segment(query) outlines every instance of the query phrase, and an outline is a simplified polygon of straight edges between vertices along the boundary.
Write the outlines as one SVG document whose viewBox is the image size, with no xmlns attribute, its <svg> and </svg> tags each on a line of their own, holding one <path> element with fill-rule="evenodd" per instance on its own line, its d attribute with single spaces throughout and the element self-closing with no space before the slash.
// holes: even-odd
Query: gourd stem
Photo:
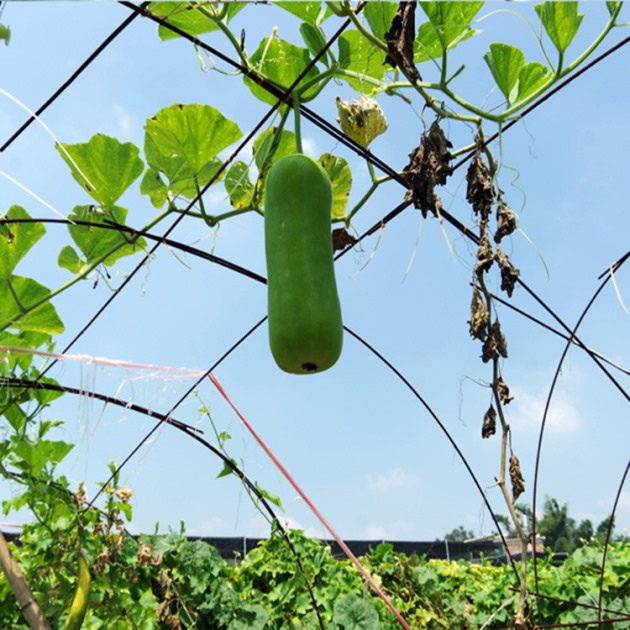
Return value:
<svg viewBox="0 0 630 630">
<path fill-rule="evenodd" d="M 302 153 L 303 151 L 301 135 L 300 112 L 300 98 L 298 93 L 294 92 L 292 95 L 294 115 L 295 115 L 295 134 L 296 148 L 298 153 Z"/>
</svg>

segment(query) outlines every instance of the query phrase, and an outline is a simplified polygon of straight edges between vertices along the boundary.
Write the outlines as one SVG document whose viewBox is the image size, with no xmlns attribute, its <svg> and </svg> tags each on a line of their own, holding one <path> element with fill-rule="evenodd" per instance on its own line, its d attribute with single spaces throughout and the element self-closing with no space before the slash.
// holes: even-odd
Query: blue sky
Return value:
<svg viewBox="0 0 630 630">
<path fill-rule="evenodd" d="M 336 530 L 346 539 L 432 540 L 461 525 L 483 536 L 494 527 L 480 496 L 448 441 L 416 399 L 384 366 L 348 335 L 339 364 L 319 376 L 297 377 L 281 373 L 271 359 L 264 325 L 219 367 L 215 374 L 229 395 Z M 598 286 L 597 276 L 628 250 L 629 77 L 626 53 L 621 50 L 577 80 L 504 135 L 499 180 L 526 236 L 516 232 L 505 245 L 523 280 L 571 326 Z M 489 401 L 490 368 L 479 361 L 480 347 L 468 335 L 471 272 L 476 252 L 459 233 L 446 228 L 453 258 L 438 222 L 409 209 L 374 237 L 338 262 L 337 276 L 345 323 L 383 353 L 423 395 L 466 455 L 497 514 L 507 513 L 495 483 L 499 459 L 500 439 L 480 440 L 481 422 Z M 208 262 L 162 248 L 73 349 L 73 353 L 159 365 L 206 369 L 267 312 L 264 286 Z M 138 18 L 42 117 L 63 143 L 85 142 L 98 131 L 142 147 L 144 121 L 164 107 L 177 102 L 212 104 L 247 133 L 268 107 L 252 98 L 240 78 L 202 69 L 192 47 L 184 41 L 159 42 L 154 24 Z M 630 433 L 627 404 L 588 357 L 573 349 L 564 363 L 542 448 L 538 506 L 547 494 L 568 503 L 571 516 L 599 523 L 609 512 L 627 462 Z M 269 530 L 235 478 L 215 479 L 222 464 L 205 449 L 166 426 L 122 471 L 121 483 L 134 489 L 132 531 L 175 528 L 184 520 L 190 534 L 265 536 Z M 35 110 L 129 12 L 115 3 L 8 3 L 1 20 L 13 29 L 9 47 L 0 46 L 0 87 Z M 565 342 L 504 308 L 499 312 L 510 350 L 502 371 L 515 399 L 506 410 L 528 489 L 521 501 L 532 504 L 534 460 L 542 409 Z M 86 480 L 90 497 L 107 474 L 107 460 L 121 461 L 153 425 L 152 419 L 68 395 L 49 411 L 66 421 L 60 435 L 77 443 L 63 471 L 75 482 Z M 282 499 L 287 522 L 322 537 L 324 530 L 208 382 L 180 407 L 175 417 L 212 433 L 198 409 L 208 404 L 217 427 L 233 435 L 226 447 L 253 480 Z M 479 14 L 482 33 L 457 49 L 451 66 L 468 65 L 453 87 L 473 103 L 500 103 L 482 57 L 490 42 L 507 40 L 522 47 L 528 60 L 542 59 L 527 25 L 506 8 L 535 20 L 532 4 L 489 3 Z M 64 214 L 89 200 L 73 180 L 42 127 L 33 124 L 0 158 L 0 168 Z M 63 384 L 116 395 L 163 412 L 184 392 L 188 383 L 143 378 L 140 371 L 62 362 L 52 374 Z M 183 221 L 173 236 L 265 275 L 262 218 L 245 214 L 211 230 L 197 220 Z M 629 316 L 609 283 L 580 330 L 582 340 L 626 369 L 630 364 Z M 374 153 L 397 169 L 404 167 L 423 130 L 418 106 L 379 96 L 390 129 L 370 146 Z M 233 21 L 235 33 L 244 28 L 249 52 L 277 26 L 280 37 L 299 44 L 298 21 L 275 6 L 249 5 Z M 103 281 L 95 290 L 89 280 L 61 295 L 55 305 L 67 328 L 57 348 L 61 349 L 111 294 Z M 54 288 L 69 279 L 68 272 L 53 265 L 58 252 L 70 239 L 64 228 L 52 226 L 18 271 Z M 306 149 L 316 156 L 328 150 L 347 158 L 355 174 L 351 202 L 360 200 L 369 179 L 363 162 L 305 122 Z M 360 234 L 401 201 L 404 191 L 395 183 L 383 186 L 357 216 L 354 225 Z M 568 54 L 573 59 L 602 28 L 607 14 L 603 3 L 583 4 L 584 23 Z M 464 169 L 458 170 L 441 192 L 446 209 L 470 226 L 472 213 L 465 201 Z M 19 203 L 33 216 L 54 217 L 49 210 L 6 180 L 0 179 L 1 212 Z M 122 199 L 131 225 L 142 226 L 156 211 L 138 191 L 139 180 Z M 311 107 L 332 122 L 336 116 L 334 100 L 358 97 L 346 84 L 332 84 Z M 7 98 L 0 97 L 0 141 L 24 121 L 25 113 Z M 553 323 L 523 290 L 517 287 L 512 300 L 517 307 Z M 456 147 L 472 142 L 474 129 L 443 125 Z M 618 510 L 618 531 L 630 528 L 630 490 L 625 490 Z M 114 267 L 114 287 L 139 262 L 135 257 Z M 207 194 L 209 208 L 228 209 L 223 188 Z M 625 268 L 615 277 L 621 295 L 630 306 L 630 286 Z M 204 39 L 221 50 L 229 50 L 218 33 Z M 429 80 L 436 70 L 426 63 L 419 70 Z M 621 29 L 610 36 L 610 44 L 628 35 Z M 628 376 L 613 372 L 627 390 Z M 1 485 L 5 497 L 15 490 Z"/>
</svg>

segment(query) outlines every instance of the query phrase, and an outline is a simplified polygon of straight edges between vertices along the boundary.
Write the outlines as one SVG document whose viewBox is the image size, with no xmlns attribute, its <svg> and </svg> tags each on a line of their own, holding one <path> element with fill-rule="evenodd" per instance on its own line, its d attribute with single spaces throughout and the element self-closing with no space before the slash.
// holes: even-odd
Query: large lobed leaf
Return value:
<svg viewBox="0 0 630 630">
<path fill-rule="evenodd" d="M 491 43 L 489 52 L 484 55 L 484 58 L 489 67 L 498 86 L 508 102 L 511 102 L 511 93 L 517 82 L 521 71 L 525 64 L 525 56 L 521 50 L 511 45 L 502 43 Z"/>
<path fill-rule="evenodd" d="M 112 207 L 127 189 L 141 174 L 144 166 L 142 161 L 139 157 L 139 149 L 131 143 L 122 143 L 116 139 L 102 134 L 96 134 L 88 142 L 70 145 L 63 144 L 64 152 L 57 146 L 58 151 L 69 166 L 72 174 L 75 179 L 93 199 L 107 209 Z M 73 160 L 68 159 L 68 153 Z"/>
<path fill-rule="evenodd" d="M 173 158 L 180 158 L 191 170 L 194 175 L 198 175 L 220 152 L 238 140 L 243 135 L 237 124 L 226 118 L 216 109 L 208 105 L 192 104 L 176 104 L 163 109 L 146 122 L 145 156 L 149 164 L 157 170 L 165 170 L 165 164 Z"/>
<path fill-rule="evenodd" d="M 326 5 L 321 2 L 305 1 L 296 2 L 294 1 L 280 1 L 275 4 L 296 16 L 306 23 L 313 26 L 317 26 L 333 13 Z"/>
<path fill-rule="evenodd" d="M 421 2 L 420 5 L 434 27 L 440 47 L 441 51 L 447 50 L 452 44 L 459 40 L 464 33 L 470 29 L 471 22 L 483 5 L 483 2 L 443 2 Z"/>
<path fill-rule="evenodd" d="M 311 62 L 311 58 L 308 50 L 294 45 L 276 37 L 264 38 L 250 59 L 253 69 L 281 90 L 284 91 L 293 85 L 296 79 L 304 72 Z M 278 99 L 257 83 L 248 77 L 244 77 L 244 81 L 254 95 L 265 103 L 275 104 Z M 303 84 L 316 78 L 319 74 L 319 70 L 314 66 L 306 73 L 301 82 Z M 302 95 L 304 100 L 315 90 L 315 86 Z"/>
<path fill-rule="evenodd" d="M 373 79 L 381 80 L 385 76 L 386 68 L 384 64 L 386 54 L 377 48 L 358 31 L 354 30 L 348 30 L 341 35 L 338 40 L 339 54 L 339 64 L 342 68 Z M 358 93 L 370 95 L 378 88 L 373 83 L 357 78 L 352 78 L 345 76 L 339 77 L 348 82 Z"/>
<path fill-rule="evenodd" d="M 553 1 L 555 2 L 545 2 L 534 7 L 542 24 L 550 39 L 558 51 L 562 53 L 566 50 L 575 36 L 583 19 L 583 14 L 578 14 L 578 2 L 561 1 L 563 2 Z"/>
<path fill-rule="evenodd" d="M 211 6 L 205 11 L 200 10 L 191 2 L 151 2 L 147 8 L 148 11 L 165 19 L 167 23 L 177 27 L 192 36 L 196 36 L 213 31 L 219 28 L 210 16 L 216 9 Z M 240 2 L 229 2 L 227 6 L 226 23 L 237 13 L 245 7 L 246 3 Z M 158 34 L 161 40 L 165 41 L 179 37 L 181 35 L 161 24 L 158 28 Z"/>
<path fill-rule="evenodd" d="M 366 20 L 373 34 L 379 39 L 385 43 L 385 34 L 390 28 L 398 7 L 398 3 L 394 2 L 367 2 L 363 9 L 362 15 Z"/>
<path fill-rule="evenodd" d="M 140 187 L 141 193 L 149 195 L 153 205 L 159 209 L 165 204 L 168 198 L 180 195 L 191 200 L 211 181 L 218 180 L 217 173 L 222 165 L 222 160 L 216 155 L 238 140 L 242 135 L 238 125 L 225 117 L 213 107 L 196 104 L 186 105 L 176 104 L 163 109 L 152 118 L 147 120 L 144 147 L 145 156 L 150 167 L 144 174 Z"/>
</svg>

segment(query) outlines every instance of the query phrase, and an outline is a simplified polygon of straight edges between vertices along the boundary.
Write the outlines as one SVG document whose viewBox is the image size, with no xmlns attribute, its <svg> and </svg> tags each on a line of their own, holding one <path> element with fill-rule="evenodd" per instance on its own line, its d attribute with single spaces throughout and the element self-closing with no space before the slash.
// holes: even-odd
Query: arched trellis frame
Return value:
<svg viewBox="0 0 630 630">
<path fill-rule="evenodd" d="M 173 30 L 199 47 L 208 49 L 212 54 L 233 65 L 242 71 L 252 75 L 252 71 L 239 66 L 239 64 L 215 49 L 208 46 L 202 41 L 167 23 L 163 19 L 148 12 L 146 3 L 139 7 L 123 1 L 123 5 L 132 10 L 132 14 L 97 49 L 57 92 L 38 109 L 39 115 L 62 94 L 80 74 L 115 38 L 137 15 L 142 15 Z M 628 395 L 624 388 L 613 376 L 604 364 L 607 360 L 591 350 L 577 336 L 577 329 L 588 310 L 588 306 L 574 329 L 567 325 L 519 278 L 518 283 L 551 314 L 565 332 L 553 331 L 568 340 L 558 367 L 558 373 L 570 346 L 575 345 L 587 353 L 590 357 L 606 375 L 622 395 L 628 400 Z M 314 112 L 302 105 L 300 109 L 302 116 L 314 123 L 336 140 L 353 150 L 404 186 L 408 185 L 406 181 L 392 168 L 364 149 L 346 138 L 335 126 L 322 119 Z M 468 468 L 469 473 L 493 517 L 494 513 L 487 501 L 483 489 L 466 461 L 465 457 L 444 426 L 408 380 L 381 354 L 376 351 L 369 343 L 347 328 L 349 333 L 379 357 L 383 363 L 397 375 L 425 407 L 442 429 Z M 275 106 L 270 109 L 267 115 L 250 132 L 226 160 L 222 168 L 225 169 L 247 143 L 262 128 L 273 113 L 282 103 L 291 106 L 292 86 L 283 93 L 260 76 L 255 76 L 255 81 L 279 99 Z M 63 349 L 62 354 L 67 353 L 81 335 L 89 328 L 142 267 L 146 261 L 146 257 L 127 277 L 121 285 L 67 346 Z M 151 237 L 154 243 L 147 256 L 151 255 L 162 244 L 176 245 L 169 237 L 176 226 L 204 194 L 211 181 L 187 207 L 163 234 Z M 405 202 L 392 210 L 359 237 L 359 241 L 376 232 L 399 215 L 412 202 Z M 478 236 L 447 212 L 442 211 L 441 216 L 476 245 L 480 244 Z M 630 41 L 629 37 L 574 74 L 553 90 L 561 89 L 572 80 L 587 69 Z M 206 257 L 211 261 L 234 269 L 236 266 L 228 261 L 223 261 L 193 248 L 188 248 L 189 253 Z M 163 414 L 156 426 L 160 426 L 162 422 L 169 420 L 176 409 L 195 388 L 191 387 L 189 391 L 167 412 Z M 208 374 L 245 339 L 263 323 L 259 321 L 206 373 Z M 349 25 L 350 21 L 346 20 L 335 34 L 327 42 L 326 48 L 322 49 L 320 54 L 324 54 L 326 50 Z M 0 151 L 6 150 L 10 145 L 28 126 L 28 121 L 1 147 Z M 108 225 L 99 227 L 129 232 L 135 238 L 139 233 L 125 226 Z M 263 280 L 259 275 L 238 267 L 236 270 L 258 281 Z M 546 100 L 554 92 L 550 92 L 530 107 L 523 116 Z M 615 271 L 619 269 L 628 256 L 626 255 L 615 263 Z M 544 432 L 544 420 L 540 432 L 539 451 Z M 611 276 L 607 276 L 594 298 L 594 300 Z M 348 246 L 338 255 L 340 256 L 352 250 L 352 246 Z M 617 495 L 618 497 L 625 480 L 625 474 L 621 481 Z M 601 622 L 601 589 L 598 617 Z M 548 396 L 547 409 L 553 393 L 553 386 Z M 121 466 L 139 449 L 138 445 Z M 454 168 L 461 166 L 466 162 L 463 158 Z M 299 85 L 302 75 L 295 80 L 295 85 Z M 317 57 L 312 60 L 312 66 L 317 62 Z M 503 129 L 504 133 L 509 128 L 506 124 Z M 483 141 L 487 145 L 493 138 Z M 182 249 L 189 246 L 175 245 Z M 534 491 L 534 515 L 536 493 Z M 305 75 L 308 71 L 309 67 L 301 74 Z M 145 238 L 152 235 L 144 234 Z M 35 382 L 32 387 L 38 387 Z M 184 426 L 179 428 L 185 430 Z"/>
</svg>

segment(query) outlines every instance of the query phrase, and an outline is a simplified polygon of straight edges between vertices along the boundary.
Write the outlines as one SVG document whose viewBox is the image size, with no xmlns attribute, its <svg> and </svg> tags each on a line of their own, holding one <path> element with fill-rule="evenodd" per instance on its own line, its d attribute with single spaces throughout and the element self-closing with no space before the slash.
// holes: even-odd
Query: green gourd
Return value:
<svg viewBox="0 0 630 630">
<path fill-rule="evenodd" d="M 299 153 L 280 158 L 270 167 L 265 184 L 265 241 L 268 289 L 268 321 L 270 348 L 277 365 L 284 371 L 295 374 L 303 374 L 323 371 L 334 365 L 342 352 L 343 328 L 340 304 L 335 279 L 331 232 L 332 187 L 328 176 L 319 163 L 304 154 Z"/>
<path fill-rule="evenodd" d="M 70 611 L 63 626 L 63 630 L 80 630 L 89 604 L 89 598 L 91 582 L 91 576 L 88 563 L 84 552 L 81 550 L 79 554 L 79 573 L 77 587 L 73 600 Z"/>
</svg>

